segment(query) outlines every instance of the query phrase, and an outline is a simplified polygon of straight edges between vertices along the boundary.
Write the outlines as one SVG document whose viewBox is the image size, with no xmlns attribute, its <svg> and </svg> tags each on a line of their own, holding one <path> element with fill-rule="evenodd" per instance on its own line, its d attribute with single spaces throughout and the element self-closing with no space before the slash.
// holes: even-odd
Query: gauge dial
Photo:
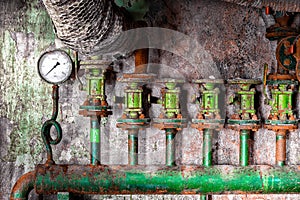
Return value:
<svg viewBox="0 0 300 200">
<path fill-rule="evenodd" d="M 49 83 L 56 84 L 62 83 L 67 80 L 70 76 L 72 71 L 72 61 L 69 55 L 65 52 L 61 50 L 56 50 L 52 51 L 42 54 L 38 62 L 38 72 L 42 79 Z"/>
</svg>

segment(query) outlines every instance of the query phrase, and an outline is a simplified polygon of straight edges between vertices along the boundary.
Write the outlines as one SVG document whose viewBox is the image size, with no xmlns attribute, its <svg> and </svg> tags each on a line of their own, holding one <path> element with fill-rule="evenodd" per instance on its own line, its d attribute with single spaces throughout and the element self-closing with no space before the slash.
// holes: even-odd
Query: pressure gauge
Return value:
<svg viewBox="0 0 300 200">
<path fill-rule="evenodd" d="M 70 76 L 72 71 L 72 61 L 69 55 L 65 52 L 61 50 L 56 50 L 52 51 L 46 52 L 40 56 L 38 63 L 38 72 L 42 79 L 49 83 L 56 84 L 62 83 L 67 80 Z"/>
</svg>

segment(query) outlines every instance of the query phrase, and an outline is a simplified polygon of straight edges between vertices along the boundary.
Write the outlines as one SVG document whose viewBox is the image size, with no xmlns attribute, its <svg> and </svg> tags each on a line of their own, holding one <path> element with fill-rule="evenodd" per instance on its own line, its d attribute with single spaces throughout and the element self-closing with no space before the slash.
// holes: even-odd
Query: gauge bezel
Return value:
<svg viewBox="0 0 300 200">
<path fill-rule="evenodd" d="M 65 51 L 58 49 L 54 50 L 45 52 L 39 57 L 37 65 L 38 71 L 39 76 L 46 82 L 52 84 L 59 84 L 63 83 L 69 79 L 72 73 L 73 67 L 73 63 L 71 58 Z M 41 71 L 41 67 L 43 63 L 41 63 L 42 61 L 45 57 L 46 56 L 53 54 L 56 54 L 54 53 L 59 53 L 63 55 L 68 61 L 69 65 L 68 67 L 68 71 L 63 80 L 59 81 L 53 81 L 49 80 L 43 75 L 42 75 Z"/>
</svg>

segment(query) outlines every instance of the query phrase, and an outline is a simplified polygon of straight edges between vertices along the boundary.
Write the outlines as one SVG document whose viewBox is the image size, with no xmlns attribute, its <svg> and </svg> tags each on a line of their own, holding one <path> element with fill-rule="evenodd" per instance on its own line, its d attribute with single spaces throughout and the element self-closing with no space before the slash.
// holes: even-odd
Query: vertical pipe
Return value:
<svg viewBox="0 0 300 200">
<path fill-rule="evenodd" d="M 276 164 L 281 167 L 284 166 L 286 158 L 286 131 L 284 130 L 279 130 L 276 134 Z"/>
<path fill-rule="evenodd" d="M 176 134 L 175 129 L 167 128 L 166 131 L 166 166 L 175 166 L 175 136 Z"/>
<path fill-rule="evenodd" d="M 97 116 L 94 116 L 90 117 L 90 144 L 91 152 L 90 151 L 91 158 L 90 156 L 90 161 L 92 165 L 96 165 L 100 164 L 100 124 L 98 119 Z"/>
<path fill-rule="evenodd" d="M 241 130 L 240 137 L 240 165 L 243 166 L 248 166 L 249 164 L 249 151 L 248 153 L 249 147 L 249 142 L 250 134 L 250 130 Z"/>
<path fill-rule="evenodd" d="M 145 49 L 141 49 L 135 50 L 135 72 L 133 73 L 138 73 L 138 74 L 142 73 L 146 73 L 147 71 L 147 65 L 148 61 L 149 49 L 147 48 Z"/>
<path fill-rule="evenodd" d="M 203 134 L 203 166 L 208 167 L 212 165 L 212 136 L 213 130 L 209 129 L 204 129 Z"/>
<path fill-rule="evenodd" d="M 133 166 L 138 164 L 138 130 L 140 129 L 129 129 L 128 132 L 128 164 Z"/>
</svg>

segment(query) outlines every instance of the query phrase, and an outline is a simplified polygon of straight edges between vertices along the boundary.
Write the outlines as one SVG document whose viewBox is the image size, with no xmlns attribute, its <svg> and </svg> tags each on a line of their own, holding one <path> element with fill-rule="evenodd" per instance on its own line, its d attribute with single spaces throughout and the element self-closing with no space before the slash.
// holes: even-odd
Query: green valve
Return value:
<svg viewBox="0 0 300 200">
<path fill-rule="evenodd" d="M 125 108 L 126 106 L 125 112 L 129 118 L 137 118 L 140 116 L 138 115 L 142 113 L 142 94 L 143 90 L 139 87 L 138 88 L 138 84 L 134 82 L 131 82 L 128 87 L 125 91 Z"/>
<path fill-rule="evenodd" d="M 218 101 L 219 89 L 217 88 L 215 88 L 216 83 L 210 82 L 203 82 L 200 86 L 201 99 L 200 100 L 200 116 L 201 114 L 203 118 L 209 117 L 207 118 L 214 118 L 215 116 L 219 116 L 219 110 Z"/>
<path fill-rule="evenodd" d="M 199 97 L 195 98 L 198 100 L 195 102 L 199 104 L 199 110 L 200 110 L 197 116 L 197 119 L 194 119 L 194 121 L 200 119 L 209 120 L 216 119 L 220 119 L 219 101 L 219 97 L 221 84 L 224 84 L 224 80 L 220 79 L 200 79 L 196 80 L 193 80 L 193 84 L 194 83 L 199 85 Z"/>
<path fill-rule="evenodd" d="M 294 93 L 290 88 L 289 90 L 290 85 L 281 83 L 278 87 L 270 85 L 269 88 L 271 91 L 272 99 L 269 100 L 268 103 L 271 107 L 272 108 L 270 114 L 269 119 L 271 119 L 278 116 L 280 120 L 284 120 L 289 119 L 289 117 L 293 116 L 293 93 Z"/>
<path fill-rule="evenodd" d="M 254 97 L 255 93 L 254 89 L 250 89 L 253 91 L 240 91 L 237 93 L 240 97 L 240 108 L 239 113 L 242 114 L 242 118 L 245 119 L 250 119 L 251 115 L 249 114 L 255 114 L 256 112 L 254 108 Z"/>
<path fill-rule="evenodd" d="M 172 93 L 173 92 L 167 91 L 169 92 L 165 94 L 165 108 L 168 109 L 179 109 L 179 105 L 178 98 L 176 92 Z"/>
<path fill-rule="evenodd" d="M 111 62 L 103 60 L 98 56 L 94 57 L 80 62 L 80 68 L 85 69 L 86 75 L 86 80 L 87 84 L 86 88 L 87 94 L 87 98 L 85 102 L 80 107 L 79 114 L 90 117 L 90 162 L 92 165 L 96 165 L 100 164 L 100 160 L 101 150 L 100 146 L 101 130 L 100 123 L 102 118 L 106 117 L 111 114 L 110 108 L 111 107 L 107 105 L 105 93 L 105 78 L 104 74 L 106 69 Z"/>
<path fill-rule="evenodd" d="M 103 74 L 105 70 L 94 68 L 93 69 L 89 69 L 89 75 L 87 75 L 87 90 L 89 97 L 93 98 L 97 98 L 103 100 L 105 99 L 105 90 L 104 85 L 105 79 Z"/>
<path fill-rule="evenodd" d="M 125 89 L 124 100 L 125 109 L 124 109 L 122 117 L 117 120 L 117 127 L 128 131 L 128 165 L 134 166 L 138 164 L 138 137 L 139 129 L 143 129 L 149 126 L 150 118 L 146 118 L 143 112 L 143 88 L 139 84 L 146 82 L 151 80 L 153 76 L 146 74 L 136 74 L 124 74 L 122 79 L 119 80 L 127 83 L 127 88 Z"/>
<path fill-rule="evenodd" d="M 130 109 L 138 109 L 142 107 L 141 103 L 142 98 L 141 94 L 141 90 L 137 90 L 133 91 L 126 90 L 127 94 L 126 93 L 127 104 L 127 108 Z"/>
<path fill-rule="evenodd" d="M 92 95 L 102 95 L 103 93 L 103 80 L 93 79 L 91 79 L 90 82 L 89 94 Z"/>
<path fill-rule="evenodd" d="M 167 82 L 165 83 L 166 87 L 167 88 L 162 90 L 163 95 L 162 97 L 163 101 L 163 105 L 166 117 L 169 118 L 175 118 L 177 114 L 180 114 L 179 97 L 180 92 L 179 88 L 176 88 L 176 83 L 174 82 Z"/>
<path fill-rule="evenodd" d="M 232 85 L 237 85 L 240 87 L 237 89 L 235 89 L 235 93 L 229 97 L 229 103 L 234 105 L 237 109 L 237 113 L 234 115 L 238 114 L 241 120 L 246 120 L 255 119 L 257 118 L 256 114 L 255 105 L 255 101 L 254 97 L 256 93 L 255 88 L 251 88 L 252 85 L 256 85 L 261 83 L 261 81 L 260 80 L 252 79 L 230 79 L 232 80 L 228 80 L 228 83 Z"/>
</svg>

